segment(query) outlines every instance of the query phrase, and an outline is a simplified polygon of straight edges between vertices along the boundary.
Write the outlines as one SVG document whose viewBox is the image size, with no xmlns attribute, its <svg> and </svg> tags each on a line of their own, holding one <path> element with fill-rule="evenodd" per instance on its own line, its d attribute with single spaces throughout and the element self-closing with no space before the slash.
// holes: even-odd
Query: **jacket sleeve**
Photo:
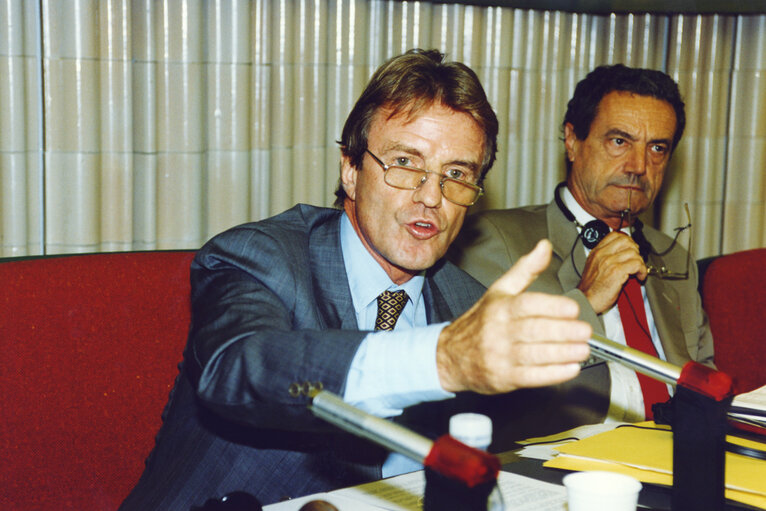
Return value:
<svg viewBox="0 0 766 511">
<path fill-rule="evenodd" d="M 309 391 L 313 388 L 323 388 L 340 394 L 352 359 L 366 332 L 327 328 L 318 309 L 307 253 L 304 248 L 255 229 L 238 228 L 218 236 L 201 249 L 192 265 L 192 324 L 185 357 L 187 369 L 202 404 L 223 417 L 259 427 L 302 430 L 316 428 L 319 424 L 307 409 Z"/>
</svg>

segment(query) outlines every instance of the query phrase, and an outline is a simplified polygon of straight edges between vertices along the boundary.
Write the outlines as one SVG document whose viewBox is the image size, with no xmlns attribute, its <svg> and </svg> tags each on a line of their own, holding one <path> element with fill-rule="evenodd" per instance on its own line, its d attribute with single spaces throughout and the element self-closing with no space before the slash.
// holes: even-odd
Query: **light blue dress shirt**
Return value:
<svg viewBox="0 0 766 511">
<path fill-rule="evenodd" d="M 436 347 L 439 335 L 447 323 L 428 325 L 422 291 L 424 276 L 418 275 L 401 285 L 395 285 L 362 243 L 348 218 L 344 213 L 340 226 L 341 248 L 359 329 L 372 331 L 362 342 L 352 362 L 347 378 L 343 397 L 346 402 L 378 417 L 391 417 L 401 414 L 404 408 L 421 402 L 441 400 L 455 396 L 441 388 L 436 367 Z M 374 332 L 378 295 L 386 290 L 400 290 L 406 290 L 408 300 L 393 331 Z M 390 455 L 383 467 L 383 477 L 420 469 L 423 466 L 395 453 Z"/>
</svg>

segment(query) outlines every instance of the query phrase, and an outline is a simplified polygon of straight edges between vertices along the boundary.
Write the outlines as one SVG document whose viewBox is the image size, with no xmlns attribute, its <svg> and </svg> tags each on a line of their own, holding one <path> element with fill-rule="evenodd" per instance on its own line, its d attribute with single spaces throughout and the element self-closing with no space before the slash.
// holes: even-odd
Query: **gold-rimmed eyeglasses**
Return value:
<svg viewBox="0 0 766 511">
<path fill-rule="evenodd" d="M 676 272 L 668 270 L 665 266 L 657 267 L 653 265 L 647 265 L 648 275 L 657 277 L 661 279 L 670 280 L 683 280 L 688 279 L 691 260 L 692 232 L 692 226 L 688 204 L 684 202 L 684 207 L 687 218 L 687 224 L 675 228 L 676 233 L 671 243 L 666 250 L 659 252 L 651 251 L 656 255 L 663 256 L 670 252 L 676 243 L 681 233 L 685 230 L 689 230 L 688 242 L 686 258 L 686 268 L 685 272 Z"/>
<path fill-rule="evenodd" d="M 367 153 L 383 168 L 385 183 L 395 188 L 407 190 L 416 190 L 427 181 L 429 173 L 439 176 L 442 195 L 449 201 L 462 206 L 472 206 L 482 194 L 484 190 L 481 186 L 435 172 L 413 167 L 394 165 L 387 165 L 370 151 L 366 149 Z"/>
</svg>

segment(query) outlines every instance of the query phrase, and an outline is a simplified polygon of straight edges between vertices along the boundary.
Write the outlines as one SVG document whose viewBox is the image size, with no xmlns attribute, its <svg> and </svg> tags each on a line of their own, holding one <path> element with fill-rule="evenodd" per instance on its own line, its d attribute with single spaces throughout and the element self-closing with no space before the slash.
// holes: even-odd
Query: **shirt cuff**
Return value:
<svg viewBox="0 0 766 511">
<path fill-rule="evenodd" d="M 449 323 L 440 323 L 422 327 L 384 332 L 373 332 L 367 335 L 360 345 L 354 357 L 347 377 L 343 399 L 348 403 L 364 411 L 380 417 L 389 417 L 401 414 L 404 408 L 423 402 L 441 400 L 454 397 L 454 394 L 443 390 L 440 385 L 436 363 L 436 347 L 441 330 Z"/>
</svg>

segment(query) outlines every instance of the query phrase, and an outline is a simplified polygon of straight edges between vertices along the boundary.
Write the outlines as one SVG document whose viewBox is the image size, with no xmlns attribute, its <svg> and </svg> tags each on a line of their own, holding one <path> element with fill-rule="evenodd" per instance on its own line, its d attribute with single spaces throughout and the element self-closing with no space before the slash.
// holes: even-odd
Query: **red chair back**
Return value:
<svg viewBox="0 0 766 511">
<path fill-rule="evenodd" d="M 0 262 L 0 346 L 3 360 L 0 378 L 0 407 L 3 423 L 0 436 L 0 507 L 4 510 L 116 510 L 139 478 L 161 422 L 161 413 L 178 371 L 190 319 L 189 267 L 194 251 L 159 251 L 59 256 Z"/>
<path fill-rule="evenodd" d="M 715 258 L 706 269 L 701 286 L 702 291 L 703 307 L 708 314 L 715 345 L 715 360 L 717 367 L 734 378 L 739 393 L 766 385 L 766 248 L 733 253 Z"/>
</svg>

